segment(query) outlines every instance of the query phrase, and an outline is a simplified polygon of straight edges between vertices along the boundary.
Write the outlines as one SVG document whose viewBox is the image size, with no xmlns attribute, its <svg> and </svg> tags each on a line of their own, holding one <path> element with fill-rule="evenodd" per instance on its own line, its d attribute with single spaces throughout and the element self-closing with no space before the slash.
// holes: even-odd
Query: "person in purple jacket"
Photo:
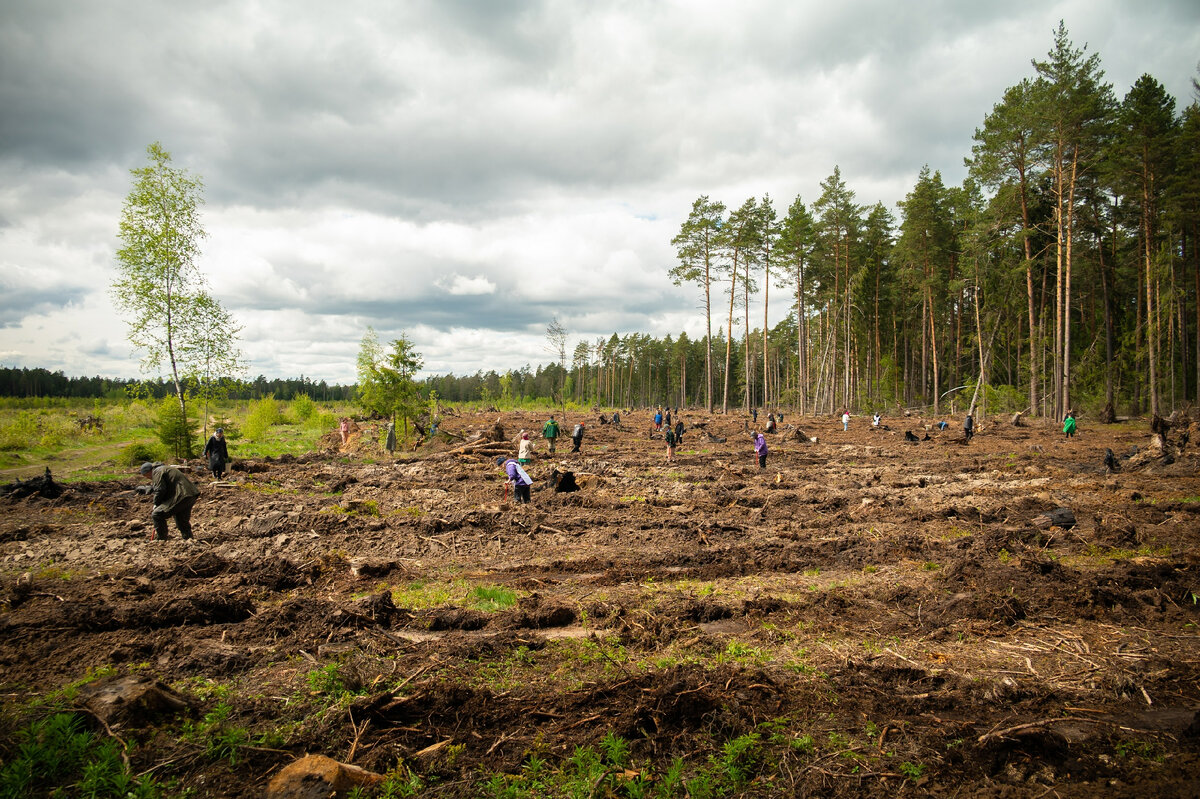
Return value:
<svg viewBox="0 0 1200 799">
<path fill-rule="evenodd" d="M 768 452 L 767 444 L 764 436 L 760 433 L 752 431 L 751 435 L 754 442 L 754 450 L 758 459 L 759 467 L 764 469 Z"/>
<path fill-rule="evenodd" d="M 504 469 L 510 483 L 514 484 L 514 498 L 516 502 L 523 504 L 530 504 L 530 495 L 531 479 L 521 466 L 516 459 L 499 457 L 495 462 Z"/>
</svg>

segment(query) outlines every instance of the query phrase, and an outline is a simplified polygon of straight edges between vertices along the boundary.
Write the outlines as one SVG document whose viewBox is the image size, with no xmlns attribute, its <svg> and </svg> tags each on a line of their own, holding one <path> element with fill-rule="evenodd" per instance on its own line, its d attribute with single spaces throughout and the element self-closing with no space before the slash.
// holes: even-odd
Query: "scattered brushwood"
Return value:
<svg viewBox="0 0 1200 799">
<path fill-rule="evenodd" d="M 92 431 L 103 432 L 103 420 L 99 417 L 90 414 L 77 419 L 77 421 L 80 431 Z"/>
<path fill-rule="evenodd" d="M 53 499 L 59 497 L 65 489 L 53 480 L 50 470 L 47 466 L 43 475 L 23 481 L 18 477 L 15 482 L 0 486 L 0 495 L 8 496 L 15 499 L 28 497 L 34 495 L 49 499 Z"/>
</svg>

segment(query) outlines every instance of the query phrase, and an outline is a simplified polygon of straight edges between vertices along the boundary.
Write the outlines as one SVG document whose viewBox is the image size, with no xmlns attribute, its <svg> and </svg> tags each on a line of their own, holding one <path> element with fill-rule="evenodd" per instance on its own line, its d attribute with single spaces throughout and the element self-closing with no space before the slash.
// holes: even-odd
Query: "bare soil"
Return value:
<svg viewBox="0 0 1200 799">
<path fill-rule="evenodd" d="M 589 415 L 581 453 L 564 437 L 553 460 L 538 435 L 532 505 L 519 507 L 506 495 L 494 452 L 509 448 L 461 444 L 492 433 L 498 414 L 451 417 L 443 427 L 454 435 L 394 458 L 378 451 L 375 424 L 367 421 L 345 448 L 332 432 L 311 456 L 237 464 L 226 486 L 196 477 L 203 493 L 193 515 L 197 541 L 148 542 L 150 500 L 132 491 L 140 480 L 68 485 L 60 497 L 0 497 L 0 686 L 4 699 L 2 754 L 12 753 L 14 729 L 54 692 L 94 674 L 148 675 L 175 689 L 191 706 L 183 714 L 130 713 L 104 728 L 131 743 L 130 768 L 209 796 L 262 796 L 273 773 L 308 752 L 384 773 L 402 764 L 421 777 L 428 795 L 477 796 L 490 773 L 518 774 L 533 754 L 554 765 L 612 732 L 628 740 L 633 761 L 661 774 L 675 758 L 698 770 L 732 738 L 758 733 L 768 754 L 742 791 L 750 795 L 1200 796 L 1200 456 L 1177 427 L 1173 462 L 1147 452 L 1148 423 L 1081 428 L 1072 440 L 1048 424 L 1018 427 L 988 419 L 966 445 L 959 420 L 922 441 L 929 419 L 884 419 L 890 430 L 872 430 L 869 422 L 787 417 L 759 470 L 744 417 L 684 413 L 688 430 L 672 464 L 646 410 L 624 414 L 620 430 Z M 195 728 L 220 703 L 232 708 L 226 724 L 251 733 L 233 758 L 214 758 Z M 519 595 L 515 606 L 487 611 L 467 601 L 470 586 L 504 586 Z M 503 414 L 504 440 L 541 429 L 541 416 Z M 573 472 L 582 490 L 559 494 L 546 484 L 552 469 Z M 1073 511 L 1072 527 L 1038 518 L 1061 507 Z M 458 592 L 446 600 L 416 601 L 436 584 Z M 1117 455 L 1120 472 L 1105 470 L 1105 448 Z"/>
</svg>

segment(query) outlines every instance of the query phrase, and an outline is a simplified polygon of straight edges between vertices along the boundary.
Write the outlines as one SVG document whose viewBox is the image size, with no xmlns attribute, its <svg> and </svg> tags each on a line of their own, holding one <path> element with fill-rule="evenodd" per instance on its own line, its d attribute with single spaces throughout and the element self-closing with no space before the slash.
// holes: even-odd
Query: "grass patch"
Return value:
<svg viewBox="0 0 1200 799">
<path fill-rule="evenodd" d="M 448 604 L 467 593 L 470 585 L 464 580 L 452 581 L 416 581 L 392 589 L 392 598 L 395 606 L 417 610 L 432 608 Z"/>
<path fill-rule="evenodd" d="M 468 594 L 467 599 L 469 606 L 482 611 L 492 612 L 516 605 L 517 594 L 512 590 L 496 586 L 474 586 Z"/>
<path fill-rule="evenodd" d="M 553 765 L 536 752 L 530 752 L 517 773 L 495 773 L 484 777 L 478 795 L 495 799 L 523 799 L 527 797 L 584 797 L 593 796 L 678 798 L 705 797 L 716 799 L 742 793 L 775 765 L 774 751 L 787 745 L 767 745 L 757 731 L 728 739 L 703 761 L 692 764 L 677 757 L 664 769 L 657 769 L 650 763 L 637 761 L 631 756 L 629 742 L 609 731 L 596 746 L 579 747 L 559 765 Z"/>
</svg>

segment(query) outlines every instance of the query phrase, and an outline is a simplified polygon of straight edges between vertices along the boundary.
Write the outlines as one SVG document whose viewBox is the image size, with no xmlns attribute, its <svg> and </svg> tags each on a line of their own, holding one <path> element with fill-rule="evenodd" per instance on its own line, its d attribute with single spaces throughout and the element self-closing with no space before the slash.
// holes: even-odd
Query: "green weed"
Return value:
<svg viewBox="0 0 1200 799">
<path fill-rule="evenodd" d="M 220 702 L 199 722 L 185 721 L 181 733 L 181 739 L 198 744 L 202 747 L 206 756 L 213 760 L 226 760 L 231 766 L 236 765 L 243 747 L 252 745 L 253 739 L 248 729 L 228 723 L 233 708 L 225 702 Z"/>
<path fill-rule="evenodd" d="M 488 612 L 492 612 L 516 605 L 517 596 L 514 591 L 499 586 L 474 586 L 467 596 L 467 603 L 474 608 Z"/>
<path fill-rule="evenodd" d="M 326 696 L 332 699 L 337 699 L 349 693 L 341 672 L 341 666 L 337 663 L 330 663 L 309 672 L 305 678 L 311 691 L 315 694 Z"/>
<path fill-rule="evenodd" d="M 17 749 L 0 768 L 0 799 L 15 799 L 44 794 L 61 796 L 69 786 L 74 788 L 72 795 L 119 799 L 157 799 L 161 794 L 161 786 L 150 776 L 133 777 L 126 769 L 118 741 L 111 739 L 101 739 L 83 727 L 77 715 L 59 713 L 31 723 L 16 734 Z"/>
</svg>

